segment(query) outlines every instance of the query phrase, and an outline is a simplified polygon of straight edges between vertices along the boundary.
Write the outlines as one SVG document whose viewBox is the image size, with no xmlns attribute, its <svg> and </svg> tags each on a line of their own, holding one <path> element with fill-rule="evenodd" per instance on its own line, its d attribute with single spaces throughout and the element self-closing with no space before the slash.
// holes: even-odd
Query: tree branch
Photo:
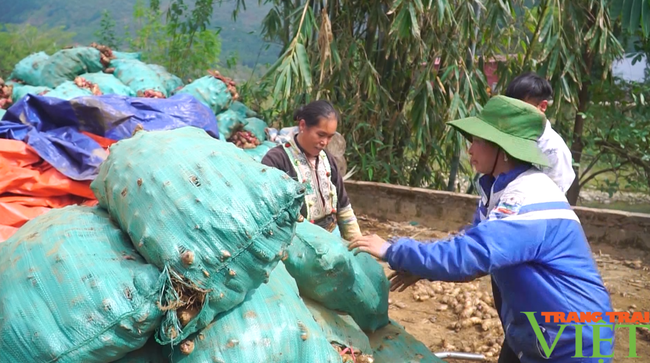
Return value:
<svg viewBox="0 0 650 363">
<path fill-rule="evenodd" d="M 594 173 L 590 175 L 579 183 L 579 188 L 582 188 L 584 185 L 597 176 L 605 173 L 615 171 L 619 169 L 623 166 L 631 162 L 629 160 L 622 163 L 615 167 L 610 168 L 601 170 Z"/>
<path fill-rule="evenodd" d="M 595 165 L 602 155 L 602 153 L 599 153 L 592 161 L 583 172 L 583 176 L 587 174 Z"/>
</svg>

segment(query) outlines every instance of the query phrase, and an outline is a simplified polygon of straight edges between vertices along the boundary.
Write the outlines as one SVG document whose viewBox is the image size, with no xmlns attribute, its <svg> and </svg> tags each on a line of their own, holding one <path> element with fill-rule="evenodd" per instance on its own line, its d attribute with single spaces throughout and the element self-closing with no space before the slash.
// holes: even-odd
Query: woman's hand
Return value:
<svg viewBox="0 0 650 363">
<path fill-rule="evenodd" d="M 419 277 L 406 272 L 400 272 L 396 271 L 387 277 L 390 281 L 390 292 L 397 291 L 401 292 L 405 290 L 410 286 L 414 284 L 422 278 Z"/>
<path fill-rule="evenodd" d="M 353 249 L 355 255 L 361 252 L 365 252 L 370 254 L 375 257 L 383 260 L 385 256 L 386 251 L 390 245 L 390 244 L 380 237 L 375 234 L 365 236 L 361 236 L 356 238 L 350 243 L 348 248 L 351 252 Z"/>
</svg>

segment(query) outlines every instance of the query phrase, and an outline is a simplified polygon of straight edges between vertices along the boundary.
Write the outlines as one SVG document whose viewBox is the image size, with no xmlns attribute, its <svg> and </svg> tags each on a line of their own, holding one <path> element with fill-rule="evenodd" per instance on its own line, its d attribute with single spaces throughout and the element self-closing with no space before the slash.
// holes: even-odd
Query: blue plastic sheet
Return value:
<svg viewBox="0 0 650 363">
<path fill-rule="evenodd" d="M 217 121 L 212 111 L 190 95 L 183 94 L 164 99 L 155 99 L 108 95 L 80 97 L 69 100 L 28 94 L 7 110 L 0 123 L 0 138 L 20 140 L 32 146 L 41 157 L 66 176 L 75 180 L 93 180 L 98 172 L 98 168 L 107 156 L 105 150 L 91 138 L 80 132 L 84 131 L 115 140 L 120 140 L 131 136 L 139 123 L 145 131 L 167 130 L 188 126 L 201 128 L 215 138 L 219 137 Z"/>
</svg>

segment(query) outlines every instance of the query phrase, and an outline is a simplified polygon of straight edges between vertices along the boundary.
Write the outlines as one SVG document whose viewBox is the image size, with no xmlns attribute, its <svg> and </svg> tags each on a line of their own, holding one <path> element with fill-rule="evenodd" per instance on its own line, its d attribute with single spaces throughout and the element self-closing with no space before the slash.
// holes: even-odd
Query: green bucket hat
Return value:
<svg viewBox="0 0 650 363">
<path fill-rule="evenodd" d="M 447 122 L 453 127 L 460 131 L 468 140 L 472 140 L 472 135 L 488 141 L 497 145 L 514 158 L 542 166 L 549 166 L 548 158 L 540 151 L 537 145 L 537 141 L 544 131 L 546 123 L 546 116 L 534 106 L 520 100 L 504 96 L 495 96 L 488 101 L 478 116 L 461 119 Z"/>
</svg>

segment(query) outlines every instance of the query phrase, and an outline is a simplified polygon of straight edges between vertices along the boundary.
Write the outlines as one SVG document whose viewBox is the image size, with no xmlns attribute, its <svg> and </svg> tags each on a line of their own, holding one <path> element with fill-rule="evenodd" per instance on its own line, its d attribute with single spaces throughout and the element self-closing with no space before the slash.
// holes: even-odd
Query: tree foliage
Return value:
<svg viewBox="0 0 650 363">
<path fill-rule="evenodd" d="M 113 44 L 114 48 L 140 52 L 144 61 L 165 66 L 169 71 L 184 78 L 197 78 L 205 75 L 207 70 L 216 67 L 219 62 L 219 56 L 221 52 L 221 43 L 219 37 L 219 30 L 208 29 L 214 6 L 214 0 L 195 0 L 191 7 L 185 0 L 175 0 L 170 3 L 167 9 L 163 11 L 158 0 L 151 0 L 147 6 L 142 0 L 138 0 L 134 6 L 132 26 L 127 26 L 125 31 L 127 35 L 122 39 L 116 39 L 114 28 L 115 23 L 109 14 L 105 13 L 102 18 L 100 30 L 97 34 L 98 40 L 104 44 Z"/>
<path fill-rule="evenodd" d="M 507 63 L 502 73 L 501 82 L 502 86 L 509 80 L 509 76 L 525 70 L 533 70 L 550 79 L 554 89 L 554 107 L 549 112 L 551 117 L 555 117 L 559 123 L 558 127 L 570 131 L 569 141 L 578 176 L 585 143 L 584 136 L 585 121 L 583 116 L 588 110 L 592 102 L 591 85 L 611 78 L 610 70 L 613 62 L 623 56 L 623 48 L 614 32 L 614 23 L 609 13 L 610 7 L 610 0 L 574 0 L 570 1 L 548 0 L 540 0 L 536 6 L 525 10 L 523 21 L 525 31 L 514 34 L 511 40 L 521 44 L 520 52 Z M 568 194 L 569 202 L 576 205 L 580 188 L 577 177 Z M 562 119 L 568 110 L 573 119 Z M 563 125 L 567 120 L 570 125 Z"/>
<path fill-rule="evenodd" d="M 25 57 L 33 53 L 42 51 L 51 54 L 65 46 L 70 45 L 75 34 L 70 32 L 65 31 L 63 27 L 51 28 L 44 27 L 38 28 L 28 24 L 15 25 L 17 24 L 0 24 L 0 77 L 5 78 L 13 71 L 15 64 Z"/>
<path fill-rule="evenodd" d="M 623 29 L 630 33 L 634 33 L 640 30 L 644 38 L 650 37 L 650 0 L 616 0 L 611 2 L 611 9 L 612 17 L 616 18 L 620 17 Z"/>
<path fill-rule="evenodd" d="M 459 135 L 445 127 L 446 120 L 474 115 L 489 97 L 488 86 L 482 67 L 484 60 L 508 51 L 503 41 L 511 31 L 514 11 L 511 2 L 499 1 L 485 6 L 479 2 L 410 0 L 384 1 L 330 1 L 310 2 L 273 1 L 274 6 L 264 20 L 262 28 L 267 39 L 283 43 L 285 51 L 272 67 L 261 85 L 272 96 L 274 117 L 286 124 L 293 109 L 315 98 L 328 98 L 340 108 L 344 119 L 340 131 L 347 137 L 350 163 L 358 166 L 358 176 L 364 179 L 419 186 L 446 188 L 453 164 L 448 156 L 459 155 L 464 142 Z M 470 172 L 461 164 L 455 163 L 456 169 Z M 255 99 L 265 99 L 260 94 Z"/>
<path fill-rule="evenodd" d="M 579 165 L 583 147 L 584 121 L 581 117 L 591 104 L 590 86 L 593 80 L 609 79 L 612 62 L 622 55 L 623 50 L 613 31 L 609 0 L 486 0 L 480 1 L 424 0 L 364 1 L 359 0 L 295 1 L 264 0 L 274 5 L 263 21 L 265 37 L 284 44 L 284 52 L 260 85 L 273 100 L 274 116 L 286 125 L 292 108 L 317 97 L 330 99 L 342 110 L 344 120 L 341 130 L 348 138 L 350 164 L 358 166 L 361 179 L 409 185 L 453 189 L 456 173 L 468 179 L 471 171 L 463 161 L 464 140 L 444 125 L 446 121 L 475 114 L 490 96 L 484 66 L 490 60 L 499 60 L 499 80 L 495 91 L 500 92 L 512 78 L 524 71 L 533 70 L 547 77 L 555 88 L 555 103 L 548 116 L 558 118 L 557 127 L 565 131 L 575 160 Z M 558 116 L 568 113 L 574 116 L 568 122 Z M 265 99 L 261 90 L 254 98 Z"/>
<path fill-rule="evenodd" d="M 585 115 L 585 138 L 587 142 L 585 146 L 585 167 L 580 174 L 580 185 L 584 186 L 588 181 L 597 180 L 601 187 L 612 193 L 618 190 L 627 188 L 633 190 L 650 192 L 650 109 L 647 98 L 650 93 L 650 84 L 644 83 L 627 82 L 622 80 L 605 84 L 598 84 L 593 86 L 593 105 Z"/>
</svg>

